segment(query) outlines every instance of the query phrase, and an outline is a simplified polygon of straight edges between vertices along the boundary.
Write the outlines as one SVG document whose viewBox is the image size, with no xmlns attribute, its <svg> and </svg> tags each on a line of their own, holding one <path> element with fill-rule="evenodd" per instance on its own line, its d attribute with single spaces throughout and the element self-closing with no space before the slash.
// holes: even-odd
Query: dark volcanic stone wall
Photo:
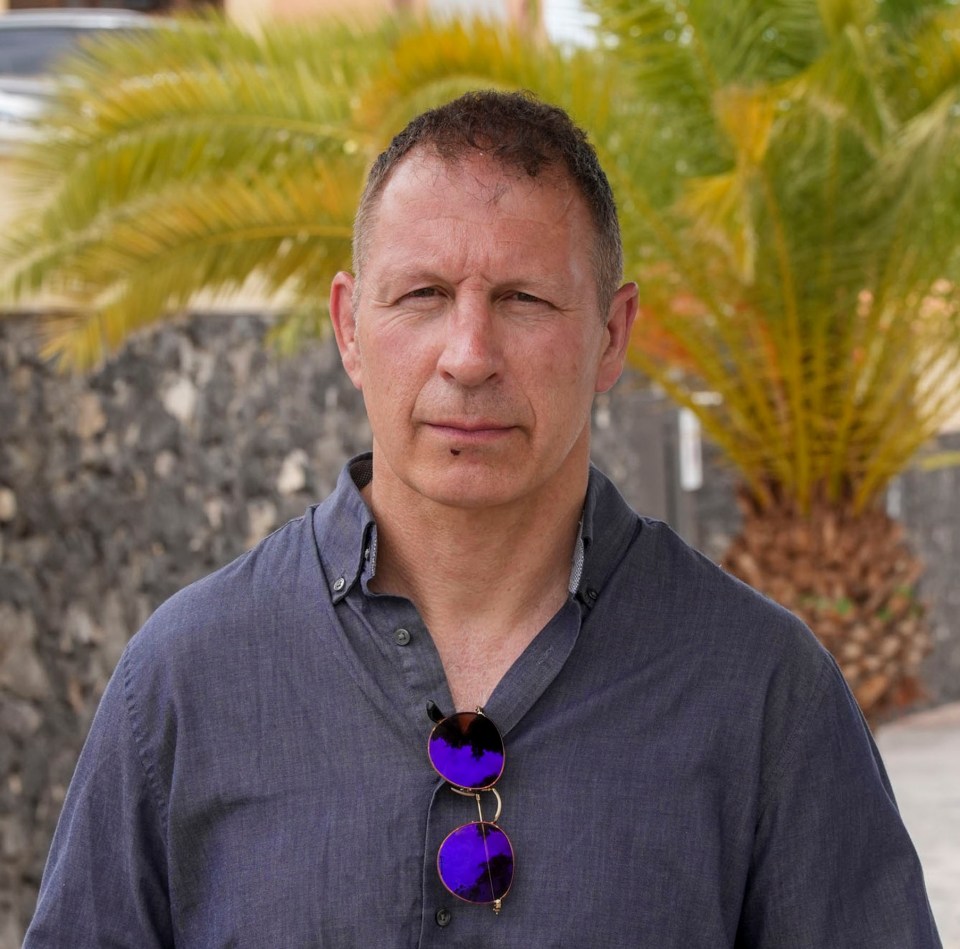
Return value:
<svg viewBox="0 0 960 949">
<path fill-rule="evenodd" d="M 237 317 L 200 320 L 135 340 L 116 360 L 88 380 L 60 378 L 38 359 L 27 322 L 0 320 L 0 949 L 18 946 L 32 908 L 49 840 L 82 741 L 110 673 L 128 639 L 160 602 L 184 585 L 225 563 L 332 489 L 344 459 L 370 445 L 360 398 L 342 372 L 334 347 L 318 344 L 294 359 L 280 360 L 264 351 L 262 320 Z"/>
<path fill-rule="evenodd" d="M 264 320 L 250 316 L 206 317 L 135 339 L 109 365 L 88 379 L 59 377 L 41 361 L 27 320 L 0 319 L 0 949 L 18 947 L 32 908 L 49 841 L 83 739 L 107 679 L 129 637 L 161 601 L 189 582 L 219 567 L 330 491 L 345 459 L 370 445 L 361 400 L 341 370 L 335 347 L 321 342 L 284 361 L 263 348 Z M 661 437 L 674 421 L 670 409 L 628 381 L 597 401 L 595 457 L 620 483 L 626 497 L 647 514 L 675 517 L 690 538 L 716 558 L 737 524 L 730 474 L 708 463 L 706 486 L 694 496 L 671 491 L 676 471 Z M 960 468 L 904 477 L 901 503 L 913 538 L 930 566 L 926 588 L 934 603 L 939 652 L 928 668 L 934 700 L 960 699 Z"/>
</svg>

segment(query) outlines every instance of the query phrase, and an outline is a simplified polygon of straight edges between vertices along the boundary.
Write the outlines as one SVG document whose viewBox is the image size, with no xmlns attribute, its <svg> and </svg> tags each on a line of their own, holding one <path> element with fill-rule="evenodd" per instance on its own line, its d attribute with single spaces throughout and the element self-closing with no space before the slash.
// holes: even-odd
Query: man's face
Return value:
<svg viewBox="0 0 960 949">
<path fill-rule="evenodd" d="M 361 281 L 355 298 L 353 277 L 339 273 L 331 292 L 331 314 L 345 369 L 364 397 L 374 439 L 374 490 L 408 493 L 448 506 L 482 508 L 519 501 L 549 500 L 552 492 L 584 481 L 588 457 L 590 411 L 594 392 L 607 390 L 618 378 L 635 306 L 635 287 L 621 288 L 608 313 L 601 317 L 591 253 L 596 235 L 587 208 L 574 186 L 559 174 L 533 179 L 506 171 L 480 155 L 453 165 L 421 150 L 409 154 L 395 169 L 384 190 L 368 238 Z"/>
</svg>

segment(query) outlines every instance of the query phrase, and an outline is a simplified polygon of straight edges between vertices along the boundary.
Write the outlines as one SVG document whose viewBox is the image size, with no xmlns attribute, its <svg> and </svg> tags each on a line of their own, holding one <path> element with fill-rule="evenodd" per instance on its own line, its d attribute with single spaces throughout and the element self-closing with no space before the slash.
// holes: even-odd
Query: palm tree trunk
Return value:
<svg viewBox="0 0 960 949">
<path fill-rule="evenodd" d="M 806 515 L 787 503 L 763 508 L 744 494 L 739 498 L 744 517 L 742 529 L 723 559 L 724 568 L 803 618 L 836 659 L 871 726 L 924 694 L 918 676 L 920 662 L 932 646 L 925 610 L 917 595 L 917 584 L 923 566 L 907 545 L 901 525 L 877 508 L 859 514 L 820 502 Z"/>
</svg>

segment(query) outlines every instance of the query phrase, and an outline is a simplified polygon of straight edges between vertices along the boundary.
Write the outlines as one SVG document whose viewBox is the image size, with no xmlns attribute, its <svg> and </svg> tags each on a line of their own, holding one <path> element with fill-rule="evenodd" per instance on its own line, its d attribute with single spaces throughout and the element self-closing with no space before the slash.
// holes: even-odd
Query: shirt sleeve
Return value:
<svg viewBox="0 0 960 949">
<path fill-rule="evenodd" d="M 796 949 L 811 947 L 831 949 L 941 949 L 926 893 L 919 860 L 900 817 L 880 755 L 855 701 L 834 661 L 825 655 L 812 701 L 798 712 L 765 785 L 756 834 L 753 860 L 736 943 L 737 949 Z"/>
<path fill-rule="evenodd" d="M 115 671 L 100 703 L 66 797 L 43 876 L 36 912 L 25 938 L 24 949 L 106 947 L 144 949 L 174 946 L 169 906 L 162 816 L 138 750 L 126 703 L 124 681 L 129 649 Z"/>
</svg>

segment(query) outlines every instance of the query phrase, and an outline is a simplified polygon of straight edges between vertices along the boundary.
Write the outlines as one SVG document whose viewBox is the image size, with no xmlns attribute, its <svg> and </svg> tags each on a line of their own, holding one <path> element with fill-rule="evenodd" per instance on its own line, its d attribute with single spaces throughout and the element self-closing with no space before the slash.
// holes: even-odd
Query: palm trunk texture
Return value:
<svg viewBox="0 0 960 949">
<path fill-rule="evenodd" d="M 902 526 L 879 508 L 857 513 L 821 503 L 805 515 L 788 504 L 764 508 L 742 495 L 743 528 L 724 557 L 723 567 L 803 619 L 835 658 L 871 726 L 923 696 L 918 666 L 932 645 L 925 609 L 916 591 L 923 564 L 909 549 Z"/>
</svg>

